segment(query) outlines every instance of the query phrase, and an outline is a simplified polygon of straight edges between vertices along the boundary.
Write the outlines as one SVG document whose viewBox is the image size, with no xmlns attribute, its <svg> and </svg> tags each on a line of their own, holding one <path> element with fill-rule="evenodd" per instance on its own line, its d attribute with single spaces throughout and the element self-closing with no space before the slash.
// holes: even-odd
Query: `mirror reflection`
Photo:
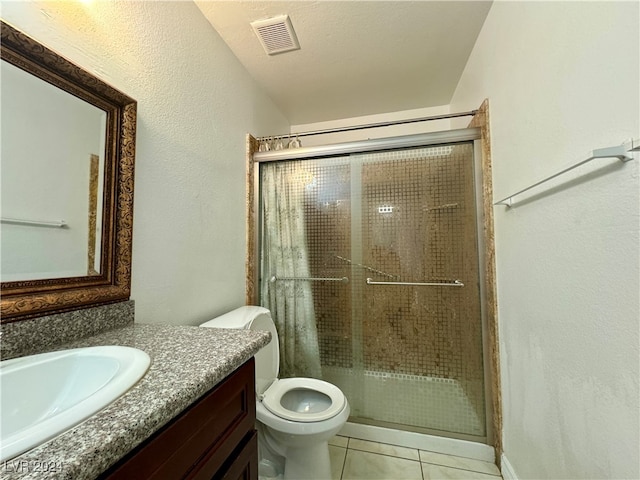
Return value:
<svg viewBox="0 0 640 480">
<path fill-rule="evenodd" d="M 104 183 L 105 141 L 107 123 L 106 112 L 82 100 L 3 60 L 0 64 L 2 102 L 0 106 L 1 126 L 1 184 L 0 269 L 2 282 L 100 275 Z"/>
</svg>

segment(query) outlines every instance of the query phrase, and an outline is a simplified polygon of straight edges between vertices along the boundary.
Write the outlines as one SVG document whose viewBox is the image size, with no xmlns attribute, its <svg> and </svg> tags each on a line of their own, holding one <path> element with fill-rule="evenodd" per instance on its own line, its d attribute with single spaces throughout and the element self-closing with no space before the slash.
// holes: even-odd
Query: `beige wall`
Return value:
<svg viewBox="0 0 640 480">
<path fill-rule="evenodd" d="M 616 160 L 598 160 L 536 190 L 533 197 L 514 208 L 495 207 L 496 250 L 504 427 L 503 439 L 507 470 L 521 479 L 600 478 L 639 478 L 639 296 L 639 155 L 625 166 Z M 494 191 L 496 200 L 538 180 L 586 157 L 591 149 L 618 145 L 632 137 L 639 137 L 639 2 L 494 2 L 450 105 L 452 112 L 476 107 L 487 97 L 490 103 Z"/>
<path fill-rule="evenodd" d="M 132 297 L 136 302 L 136 321 L 144 322 L 196 324 L 244 303 L 245 211 L 245 133 L 264 135 L 277 131 L 289 131 L 288 123 L 264 92 L 258 87 L 192 2 L 2 2 L 2 18 L 139 101 L 135 188 Z"/>
</svg>

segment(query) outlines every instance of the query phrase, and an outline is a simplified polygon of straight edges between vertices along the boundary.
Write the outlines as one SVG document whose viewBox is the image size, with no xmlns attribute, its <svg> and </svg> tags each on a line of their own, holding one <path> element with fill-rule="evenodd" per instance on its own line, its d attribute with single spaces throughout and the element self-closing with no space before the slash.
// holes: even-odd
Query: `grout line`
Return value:
<svg viewBox="0 0 640 480">
<path fill-rule="evenodd" d="M 351 450 L 353 451 L 367 453 L 375 455 L 385 456 L 387 457 L 416 462 L 421 463 L 429 463 L 427 462 L 421 462 L 418 458 L 418 460 L 408 458 L 380 452 L 372 452 L 368 450 L 363 450 L 356 448 L 349 448 L 346 450 Z M 482 472 L 477 472 L 480 473 Z"/>
<path fill-rule="evenodd" d="M 341 471 L 340 476 L 340 480 L 343 480 L 343 477 L 345 472 L 347 456 L 349 451 L 349 446 L 351 438 L 352 437 L 344 437 L 348 439 L 347 440 L 345 448 L 345 454 Z"/>
<path fill-rule="evenodd" d="M 436 463 L 426 462 L 421 461 L 420 463 L 423 464 L 427 464 L 437 466 L 441 466 L 447 468 L 474 473 L 485 475 L 493 477 L 497 479 L 503 479 L 502 475 L 497 475 L 489 473 L 477 471 L 475 470 L 471 470 L 467 468 L 462 468 L 456 467 L 449 465 L 445 465 Z M 463 458 L 465 457 L 460 457 Z"/>
<path fill-rule="evenodd" d="M 348 452 L 348 448 L 345 448 L 345 453 L 344 457 L 340 474 L 340 480 L 343 480 L 344 472 L 345 474 L 346 461 Z"/>
<path fill-rule="evenodd" d="M 372 454 L 375 455 L 385 456 L 390 458 L 394 458 L 402 460 L 411 461 L 421 463 L 428 463 L 426 462 L 422 462 L 418 459 L 419 460 L 403 457 L 397 456 L 395 455 L 378 452 L 373 452 L 366 450 L 362 450 L 353 448 L 349 450 L 360 452 Z"/>
<path fill-rule="evenodd" d="M 407 450 L 411 450 L 416 452 L 418 457 L 418 461 L 413 459 L 400 456 L 378 452 L 372 452 L 368 450 L 365 450 L 354 447 L 349 446 L 350 445 L 350 441 L 352 437 L 349 437 L 348 448 L 356 451 L 360 451 L 368 453 L 372 453 L 391 457 L 420 462 L 420 458 L 419 449 L 408 447 L 406 447 L 390 443 L 378 442 L 361 439 L 355 439 L 365 442 L 373 444 L 383 445 L 387 445 L 393 447 L 401 448 Z"/>
<path fill-rule="evenodd" d="M 341 480 L 344 473 L 344 469 L 346 465 L 346 460 L 349 450 L 400 459 L 410 461 L 417 461 L 420 465 L 423 480 L 425 479 L 424 464 L 426 464 L 459 470 L 493 477 L 496 479 L 503 479 L 502 475 L 497 475 L 490 473 L 483 472 L 466 468 L 461 468 L 443 464 L 430 462 L 421 460 L 420 453 L 420 449 L 414 449 L 400 446 L 388 443 L 378 442 L 373 442 L 369 441 L 370 443 L 394 446 L 411 450 L 416 450 L 418 454 L 418 460 L 415 460 L 404 457 L 400 457 L 384 453 L 377 452 L 373 452 L 356 448 L 350 446 L 351 437 L 347 437 L 347 446 L 341 448 L 346 448 L 346 451 L 341 474 Z M 486 462 L 456 455 L 452 455 L 444 454 L 427 450 L 421 450 L 427 452 L 442 455 L 448 457 L 458 458 L 468 460 L 472 460 L 491 464 L 491 462 Z"/>
<path fill-rule="evenodd" d="M 436 465 L 460 470 L 473 472 L 491 476 L 498 478 L 503 478 L 501 473 L 498 475 L 491 473 L 483 472 L 475 470 L 472 470 L 468 468 L 464 468 L 456 467 L 440 463 L 433 462 L 427 461 L 422 461 L 419 450 L 419 456 L 421 463 L 427 463 L 432 465 Z M 470 461 L 486 463 L 497 467 L 498 466 L 494 463 L 482 460 L 475 459 L 471 459 L 467 457 L 463 457 L 458 455 L 448 454 L 443 454 L 439 452 L 435 452 L 427 450 L 420 450 L 422 451 L 459 459 L 470 460 Z"/>
<path fill-rule="evenodd" d="M 488 461 L 482 460 L 475 458 L 466 457 L 459 455 L 444 453 L 439 452 L 435 451 L 422 449 L 417 450 L 435 454 L 440 455 L 468 460 L 473 461 L 479 462 L 488 463 L 492 465 L 496 465 L 496 464 Z M 480 473 L 482 472 L 477 472 Z"/>
</svg>

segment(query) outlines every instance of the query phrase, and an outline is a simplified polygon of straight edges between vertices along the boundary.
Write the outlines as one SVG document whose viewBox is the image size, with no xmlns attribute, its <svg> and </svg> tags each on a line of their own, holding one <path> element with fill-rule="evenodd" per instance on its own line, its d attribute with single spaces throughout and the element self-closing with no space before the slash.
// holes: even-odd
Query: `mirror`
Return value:
<svg viewBox="0 0 640 480">
<path fill-rule="evenodd" d="M 136 115 L 137 102 L 5 23 L 1 22 L 1 56 L 0 73 L 2 77 L 1 211 L 1 322 L 129 299 L 130 278 Z"/>
<path fill-rule="evenodd" d="M 0 63 L 0 99 L 0 118 L 9 120 L 1 123 L 0 136 L 0 154 L 2 171 L 0 186 L 2 211 L 0 237 L 0 278 L 1 282 L 96 275 L 100 272 L 102 200 L 106 123 L 106 112 L 5 61 Z"/>
</svg>

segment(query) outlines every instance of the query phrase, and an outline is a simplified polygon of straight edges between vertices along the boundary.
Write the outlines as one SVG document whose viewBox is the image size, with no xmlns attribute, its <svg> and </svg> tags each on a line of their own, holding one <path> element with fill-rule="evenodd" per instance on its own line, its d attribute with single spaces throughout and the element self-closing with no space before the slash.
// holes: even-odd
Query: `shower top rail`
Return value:
<svg viewBox="0 0 640 480">
<path fill-rule="evenodd" d="M 270 282 L 273 283 L 277 281 L 316 281 L 333 282 L 337 282 L 348 283 L 349 281 L 348 277 L 287 277 L 278 277 L 274 275 L 270 278 Z"/>
<path fill-rule="evenodd" d="M 513 198 L 559 176 L 589 162 L 595 159 L 610 158 L 616 158 L 622 162 L 627 162 L 634 159 L 628 152 L 638 151 L 637 140 L 634 140 L 623 145 L 596 149 L 591 152 L 589 157 L 574 164 L 529 186 L 503 198 L 494 203 L 493 206 L 503 205 L 508 208 L 513 205 Z"/>
<path fill-rule="evenodd" d="M 268 140 L 277 137 L 300 137 L 320 135 L 366 129 L 383 127 L 429 121 L 471 116 L 476 116 L 478 109 L 469 111 L 444 114 L 432 116 L 409 119 L 380 122 L 358 125 L 333 128 L 312 131 L 300 132 L 293 132 L 285 134 L 257 137 L 258 141 Z"/>
<path fill-rule="evenodd" d="M 369 285 L 388 285 L 411 286 L 434 286 L 457 287 L 463 287 L 464 283 L 459 280 L 454 280 L 451 282 L 395 282 L 375 281 L 371 278 L 367 278 L 365 282 Z"/>
</svg>

